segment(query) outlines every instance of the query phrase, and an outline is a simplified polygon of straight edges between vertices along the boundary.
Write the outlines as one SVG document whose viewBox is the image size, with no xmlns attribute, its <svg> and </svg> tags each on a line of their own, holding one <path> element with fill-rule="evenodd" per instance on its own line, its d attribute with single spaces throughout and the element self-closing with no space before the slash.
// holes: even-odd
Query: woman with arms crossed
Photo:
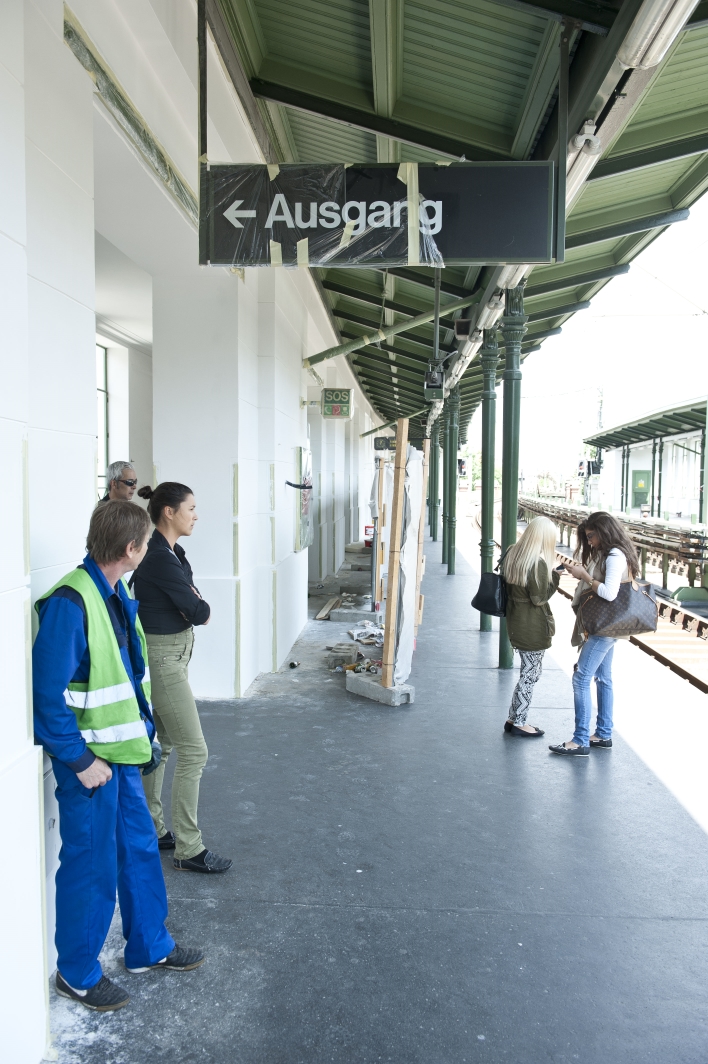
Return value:
<svg viewBox="0 0 708 1064">
<path fill-rule="evenodd" d="M 572 741 L 548 747 L 552 752 L 564 756 L 588 756 L 591 748 L 612 748 L 613 710 L 612 660 L 616 638 L 592 635 L 585 638 L 576 619 L 571 645 L 581 647 L 573 678 L 575 729 Z M 590 515 L 578 528 L 574 564 L 565 564 L 567 571 L 579 581 L 573 601 L 573 608 L 577 610 L 581 594 L 591 589 L 592 593 L 609 602 L 616 600 L 622 582 L 626 582 L 639 575 L 639 564 L 635 547 L 620 524 L 608 513 L 599 511 Z M 591 737 L 589 730 L 592 711 L 591 682 L 595 678 L 597 697 L 597 720 L 595 732 Z"/>
<path fill-rule="evenodd" d="M 162 761 L 157 770 L 142 779 L 148 804 L 157 832 L 160 849 L 175 849 L 174 868 L 180 870 L 207 873 L 226 872 L 233 862 L 204 848 L 197 817 L 200 778 L 208 755 L 195 702 L 188 680 L 188 667 L 194 644 L 193 625 L 209 624 L 210 609 L 194 586 L 192 571 L 183 549 L 177 542 L 180 537 L 191 535 L 197 519 L 195 499 L 190 488 L 180 483 L 166 482 L 153 489 L 148 486 L 139 489 L 138 496 L 148 499 L 148 512 L 155 526 L 145 558 L 136 571 L 134 578 L 135 597 L 139 600 L 139 616 L 145 632 L 148 650 L 154 717 L 163 752 Z M 166 761 L 174 747 L 178 756 L 172 787 L 172 832 L 165 829 L 161 795 Z"/>
</svg>

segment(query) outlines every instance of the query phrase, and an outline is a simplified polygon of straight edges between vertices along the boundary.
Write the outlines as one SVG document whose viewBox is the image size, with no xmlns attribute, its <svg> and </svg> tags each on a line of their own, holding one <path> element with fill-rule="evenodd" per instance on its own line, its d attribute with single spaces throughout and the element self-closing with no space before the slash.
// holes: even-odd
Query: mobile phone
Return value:
<svg viewBox="0 0 708 1064">
<path fill-rule="evenodd" d="M 564 571 L 565 567 L 564 563 L 556 567 L 555 571 L 560 572 Z"/>
</svg>

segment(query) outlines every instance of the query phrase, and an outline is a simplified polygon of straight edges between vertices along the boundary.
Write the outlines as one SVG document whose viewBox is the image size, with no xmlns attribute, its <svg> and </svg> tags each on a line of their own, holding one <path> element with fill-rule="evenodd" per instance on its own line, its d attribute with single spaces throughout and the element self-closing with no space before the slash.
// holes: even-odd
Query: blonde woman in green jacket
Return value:
<svg viewBox="0 0 708 1064">
<path fill-rule="evenodd" d="M 549 519 L 540 516 L 531 520 L 518 542 L 507 551 L 501 567 L 507 588 L 506 624 L 511 645 L 518 651 L 521 661 L 520 676 L 513 693 L 508 719 L 504 726 L 504 731 L 520 737 L 537 738 L 544 734 L 543 730 L 527 724 L 527 716 L 535 685 L 541 676 L 544 653 L 550 647 L 555 630 L 555 622 L 548 602 L 557 589 L 560 575 L 555 569 L 556 527 Z"/>
</svg>

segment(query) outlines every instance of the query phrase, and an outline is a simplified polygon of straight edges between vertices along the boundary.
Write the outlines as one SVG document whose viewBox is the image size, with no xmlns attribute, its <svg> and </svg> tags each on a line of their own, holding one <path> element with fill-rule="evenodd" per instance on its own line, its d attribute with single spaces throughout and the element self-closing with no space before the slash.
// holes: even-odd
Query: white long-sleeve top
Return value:
<svg viewBox="0 0 708 1064">
<path fill-rule="evenodd" d="M 599 584 L 596 592 L 598 596 L 608 601 L 614 601 L 618 594 L 621 581 L 627 567 L 627 563 L 624 553 L 618 548 L 612 548 L 605 561 L 605 581 Z M 588 574 L 592 576 L 592 571 Z"/>
</svg>

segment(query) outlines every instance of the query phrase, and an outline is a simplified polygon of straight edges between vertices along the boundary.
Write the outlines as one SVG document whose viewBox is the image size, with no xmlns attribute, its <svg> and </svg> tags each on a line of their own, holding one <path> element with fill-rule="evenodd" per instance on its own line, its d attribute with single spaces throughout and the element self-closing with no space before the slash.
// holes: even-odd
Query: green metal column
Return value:
<svg viewBox="0 0 708 1064">
<path fill-rule="evenodd" d="M 439 416 L 431 429 L 430 462 L 429 475 L 430 495 L 429 522 L 432 541 L 437 541 L 438 537 L 439 515 L 439 476 L 440 448 L 439 444 L 440 424 Z"/>
<path fill-rule="evenodd" d="M 458 483 L 459 412 L 460 406 L 460 390 L 458 385 L 451 390 L 449 397 L 449 459 L 448 528 L 447 551 L 448 575 L 455 575 L 456 547 L 456 510 Z"/>
<path fill-rule="evenodd" d="M 494 543 L 494 491 L 496 412 L 496 377 L 499 358 L 499 352 L 496 336 L 496 329 L 485 329 L 483 346 L 480 351 L 480 358 L 483 374 L 482 411 L 481 494 L 481 537 L 480 542 L 481 570 L 484 574 L 493 570 Z M 480 631 L 492 631 L 492 618 L 488 615 L 480 613 Z"/>
<path fill-rule="evenodd" d="M 706 404 L 706 426 L 701 435 L 701 516 L 697 519 L 704 522 L 704 525 L 708 525 L 708 462 L 706 459 L 706 437 L 708 434 L 708 401 Z M 701 585 L 708 588 L 708 566 L 704 563 L 701 567 Z"/>
<path fill-rule="evenodd" d="M 657 507 L 656 516 L 660 518 L 662 517 L 662 513 L 661 509 L 662 503 L 663 475 L 663 461 L 664 439 L 660 438 L 659 443 L 658 456 Z"/>
<path fill-rule="evenodd" d="M 503 405 L 502 507 L 502 552 L 516 542 L 517 535 L 520 417 L 521 383 L 520 357 L 522 340 L 527 330 L 523 301 L 525 281 L 515 288 L 506 290 L 505 312 L 501 326 L 505 349 L 505 357 Z M 499 668 L 513 668 L 513 650 L 509 641 L 505 618 L 500 619 L 499 653 Z"/>
<path fill-rule="evenodd" d="M 449 505 L 449 460 L 450 456 L 449 443 L 449 397 L 444 402 L 443 415 L 443 465 L 442 524 L 442 563 L 447 565 L 448 555 L 448 527 Z"/>
</svg>

